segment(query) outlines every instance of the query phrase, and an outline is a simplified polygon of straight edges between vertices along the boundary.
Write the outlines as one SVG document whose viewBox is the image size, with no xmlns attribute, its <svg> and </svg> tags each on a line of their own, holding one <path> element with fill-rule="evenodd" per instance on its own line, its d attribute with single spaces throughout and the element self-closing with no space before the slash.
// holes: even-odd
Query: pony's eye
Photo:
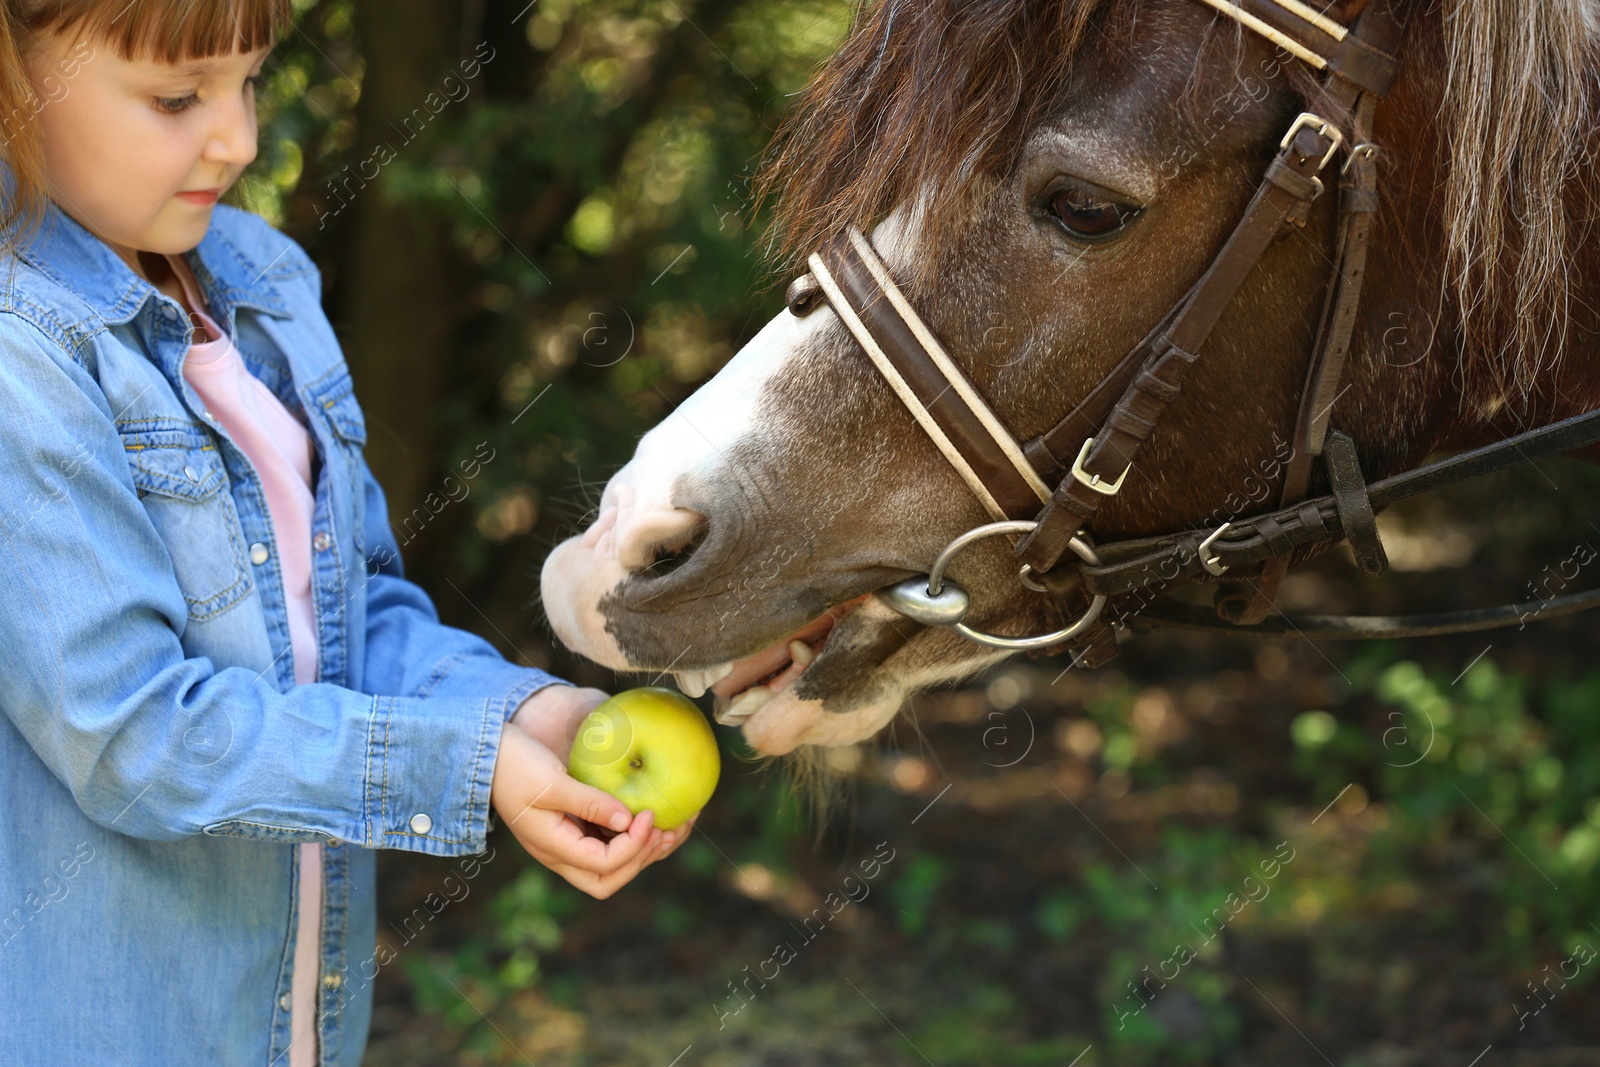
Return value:
<svg viewBox="0 0 1600 1067">
<path fill-rule="evenodd" d="M 1096 197 L 1076 188 L 1066 188 L 1053 194 L 1048 205 L 1049 211 L 1071 235 L 1084 239 L 1104 238 L 1118 230 L 1138 214 L 1138 210 Z"/>
</svg>

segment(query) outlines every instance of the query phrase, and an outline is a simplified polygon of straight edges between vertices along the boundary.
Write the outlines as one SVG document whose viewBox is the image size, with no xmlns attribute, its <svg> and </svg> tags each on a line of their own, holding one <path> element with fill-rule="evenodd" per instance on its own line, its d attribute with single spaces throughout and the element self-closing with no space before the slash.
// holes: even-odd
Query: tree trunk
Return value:
<svg viewBox="0 0 1600 1067">
<path fill-rule="evenodd" d="M 387 495 L 391 522 L 398 528 L 440 478 L 439 429 L 433 406 L 443 393 L 448 355 L 468 267 L 458 262 L 442 225 L 402 206 L 385 203 L 382 174 L 366 183 L 354 167 L 337 175 L 334 185 L 350 192 L 329 244 L 336 276 L 326 302 L 341 341 L 369 427 L 366 458 Z M 457 60 L 464 15 L 462 0 L 355 0 L 355 27 L 366 66 L 356 116 L 360 140 L 353 158 L 367 161 L 378 144 L 387 143 L 398 153 L 425 151 L 431 127 L 410 143 L 392 127 L 422 103 Z"/>
</svg>

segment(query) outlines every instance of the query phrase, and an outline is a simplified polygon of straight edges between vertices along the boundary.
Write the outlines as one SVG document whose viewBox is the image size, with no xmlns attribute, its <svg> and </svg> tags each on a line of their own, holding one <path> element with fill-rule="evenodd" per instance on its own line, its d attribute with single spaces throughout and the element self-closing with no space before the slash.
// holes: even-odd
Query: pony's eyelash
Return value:
<svg viewBox="0 0 1600 1067">
<path fill-rule="evenodd" d="M 198 95 L 194 92 L 183 97 L 173 98 L 154 97 L 153 100 L 157 110 L 170 115 L 182 114 L 198 102 Z M 250 75 L 245 80 L 245 84 L 258 93 L 265 82 L 265 75 Z"/>
</svg>

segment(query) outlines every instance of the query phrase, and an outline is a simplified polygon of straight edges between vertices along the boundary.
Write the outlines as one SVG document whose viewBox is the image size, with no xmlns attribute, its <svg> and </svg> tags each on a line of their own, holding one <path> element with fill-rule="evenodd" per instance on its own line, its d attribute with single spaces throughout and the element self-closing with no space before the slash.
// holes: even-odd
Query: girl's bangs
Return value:
<svg viewBox="0 0 1600 1067">
<path fill-rule="evenodd" d="M 251 51 L 276 43 L 293 22 L 292 0 L 83 0 L 77 3 L 45 0 L 26 22 L 35 34 L 70 28 L 88 39 L 108 43 L 124 58 L 169 63 Z"/>
</svg>

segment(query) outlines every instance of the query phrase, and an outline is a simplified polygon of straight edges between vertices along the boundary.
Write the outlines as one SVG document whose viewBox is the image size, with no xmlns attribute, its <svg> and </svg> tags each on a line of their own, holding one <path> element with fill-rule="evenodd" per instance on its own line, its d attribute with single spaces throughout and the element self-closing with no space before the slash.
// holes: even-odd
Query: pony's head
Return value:
<svg viewBox="0 0 1600 1067">
<path fill-rule="evenodd" d="M 1318 104 L 1319 84 L 1310 68 L 1196 0 L 938 0 L 869 9 L 790 115 L 761 185 L 775 200 L 776 253 L 789 266 L 858 225 L 944 347 L 1018 440 L 1038 435 L 1079 402 L 1192 286 L 1237 224 L 1293 116 Z M 805 286 L 719 373 L 641 440 L 635 457 L 608 483 L 594 525 L 552 552 L 543 573 L 544 606 L 562 642 L 613 669 L 675 672 L 687 692 L 714 691 L 718 713 L 763 754 L 858 741 L 883 728 L 911 691 L 978 670 L 1004 656 L 943 628 L 917 625 L 890 608 L 881 591 L 926 569 L 951 538 L 991 517 L 879 374 L 836 312 Z M 1516 214 L 1532 189 L 1505 203 L 1506 176 L 1578 203 L 1590 191 L 1571 172 L 1593 137 L 1587 102 L 1591 48 L 1583 4 L 1561 0 L 1532 36 L 1512 3 L 1445 4 L 1449 18 L 1410 13 L 1405 74 L 1379 110 L 1375 133 L 1389 197 L 1380 213 L 1339 418 L 1358 440 L 1369 475 L 1415 463 L 1430 449 L 1504 418 L 1550 414 L 1567 379 L 1530 371 L 1556 357 L 1573 314 L 1555 256 L 1571 244 L 1567 214 Z M 1292 426 L 1328 279 L 1336 212 L 1329 196 L 1259 260 L 1206 341 L 1206 357 L 1145 447 L 1128 482 L 1093 520 L 1101 538 L 1197 525 L 1276 476 Z M 973 596 L 969 621 L 1005 634 L 1059 626 L 1053 602 L 1021 587 L 1003 540 L 963 552 L 949 572 Z M 1408 324 L 1412 346 L 1404 362 L 1383 356 L 1397 317 Z M 1581 113 L 1581 136 L 1525 140 Z M 1472 237 L 1488 231 L 1517 246 L 1514 264 Z M 1457 365 L 1464 340 L 1485 340 L 1484 358 Z M 1540 330 L 1506 308 L 1544 307 Z M 1495 167 L 1461 151 L 1495 145 Z M 1353 18 L 1363 0 L 1344 0 L 1329 14 Z M 1497 63 L 1532 73 L 1512 84 Z"/>
</svg>

